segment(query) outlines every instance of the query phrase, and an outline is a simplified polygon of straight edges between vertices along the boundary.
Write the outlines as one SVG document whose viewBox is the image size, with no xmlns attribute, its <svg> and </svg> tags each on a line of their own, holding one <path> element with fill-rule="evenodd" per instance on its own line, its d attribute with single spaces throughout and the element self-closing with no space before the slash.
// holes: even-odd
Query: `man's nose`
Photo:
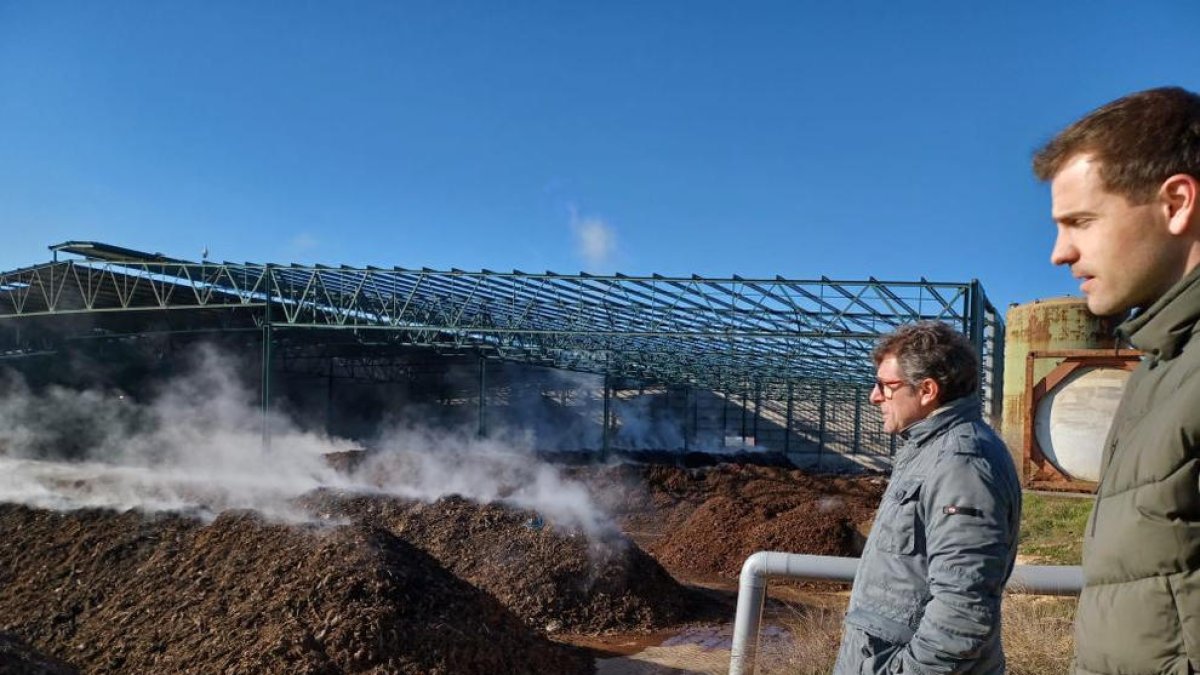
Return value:
<svg viewBox="0 0 1200 675">
<path fill-rule="evenodd" d="M 1057 265 L 1072 264 L 1078 260 L 1079 254 L 1070 237 L 1060 232 L 1056 237 L 1054 245 L 1052 249 L 1050 260 L 1053 265 Z"/>
<path fill-rule="evenodd" d="M 869 402 L 875 405 L 880 405 L 885 400 L 877 384 L 871 390 L 869 397 Z"/>
</svg>

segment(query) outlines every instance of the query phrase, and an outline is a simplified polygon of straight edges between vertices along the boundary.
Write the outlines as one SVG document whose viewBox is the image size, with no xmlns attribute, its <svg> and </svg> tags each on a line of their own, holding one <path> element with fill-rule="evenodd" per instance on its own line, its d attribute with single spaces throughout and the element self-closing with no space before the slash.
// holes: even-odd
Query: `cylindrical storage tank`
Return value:
<svg viewBox="0 0 1200 675">
<path fill-rule="evenodd" d="M 1030 404 L 1026 399 L 1026 357 L 1031 352 L 1114 348 L 1114 321 L 1093 315 L 1088 310 L 1084 298 L 1062 297 L 1010 305 L 1006 317 L 1002 433 L 1018 468 L 1022 467 L 1025 448 L 1024 432 Z M 1087 386 L 1094 383 L 1104 394 L 1111 393 L 1112 377 L 1085 377 L 1081 375 L 1061 384 L 1074 384 L 1070 394 L 1056 392 L 1042 401 L 1046 407 L 1048 439 L 1054 416 L 1051 412 L 1059 399 L 1059 418 L 1076 420 L 1068 411 L 1077 409 L 1082 401 L 1088 400 Z M 1061 359 L 1046 359 L 1036 361 L 1033 376 L 1036 383 L 1061 363 Z M 1089 464 L 1091 457 L 1084 449 L 1082 458 L 1078 456 L 1080 449 L 1058 454 L 1073 456 L 1072 460 L 1059 459 L 1078 468 Z M 1072 448 L 1086 448 L 1088 441 L 1076 434 L 1071 443 Z M 1043 449 L 1048 459 L 1055 457 L 1051 446 Z M 1094 449 L 1098 456 L 1103 441 L 1102 437 Z M 1080 475 L 1078 480 L 1091 480 Z M 1064 473 L 1071 473 L 1061 466 Z"/>
<path fill-rule="evenodd" d="M 1034 412 L 1034 430 L 1039 448 L 1046 459 L 1060 471 L 1076 481 L 1099 482 L 1103 443 L 1131 372 L 1113 367 L 1092 367 L 1073 371 L 1037 402 Z"/>
</svg>

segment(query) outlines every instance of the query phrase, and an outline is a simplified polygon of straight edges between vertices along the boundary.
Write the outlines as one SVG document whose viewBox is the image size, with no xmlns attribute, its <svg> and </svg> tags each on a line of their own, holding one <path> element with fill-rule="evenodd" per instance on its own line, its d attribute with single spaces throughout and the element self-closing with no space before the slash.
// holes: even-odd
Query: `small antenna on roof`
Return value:
<svg viewBox="0 0 1200 675">
<path fill-rule="evenodd" d="M 209 248 L 206 246 L 204 246 L 201 253 L 202 259 L 202 261 L 206 261 L 208 257 L 209 253 Z"/>
</svg>

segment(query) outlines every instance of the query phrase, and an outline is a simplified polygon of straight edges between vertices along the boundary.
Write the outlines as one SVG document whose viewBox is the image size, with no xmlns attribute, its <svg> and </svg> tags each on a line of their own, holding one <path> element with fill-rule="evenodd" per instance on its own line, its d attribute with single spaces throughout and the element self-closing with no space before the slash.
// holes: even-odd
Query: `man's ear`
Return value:
<svg viewBox="0 0 1200 675">
<path fill-rule="evenodd" d="M 1160 196 L 1168 221 L 1168 228 L 1171 234 L 1177 236 L 1187 233 L 1189 229 L 1197 225 L 1194 221 L 1197 215 L 1197 200 L 1200 196 L 1200 181 L 1187 174 L 1176 174 L 1165 180 L 1160 189 Z"/>
<path fill-rule="evenodd" d="M 937 381 L 932 378 L 926 378 L 918 384 L 918 391 L 919 399 L 922 405 L 930 405 L 938 402 L 940 395 L 940 387 Z"/>
</svg>

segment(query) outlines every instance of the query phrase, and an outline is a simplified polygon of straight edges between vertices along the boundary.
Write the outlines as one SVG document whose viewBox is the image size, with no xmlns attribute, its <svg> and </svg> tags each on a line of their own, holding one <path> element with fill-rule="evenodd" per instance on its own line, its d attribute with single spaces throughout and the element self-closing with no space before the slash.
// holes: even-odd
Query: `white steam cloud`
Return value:
<svg viewBox="0 0 1200 675">
<path fill-rule="evenodd" d="M 212 349 L 198 349 L 190 371 L 141 401 L 121 391 L 47 389 L 36 393 L 16 378 L 0 382 L 0 500 L 62 510 L 91 507 L 184 511 L 210 518 L 226 509 L 253 509 L 272 519 L 296 522 L 311 519 L 293 500 L 315 489 L 391 494 L 428 501 L 454 493 L 480 502 L 502 501 L 536 511 L 555 525 L 583 528 L 590 536 L 604 533 L 610 526 L 582 485 L 565 479 L 551 466 L 534 460 L 526 438 L 488 439 L 411 427 L 387 433 L 379 449 L 351 473 L 335 470 L 325 455 L 356 449 L 353 442 L 302 431 L 280 414 L 270 416 L 271 444 L 263 444 L 263 419 L 254 394 L 237 378 L 238 366 Z"/>
<path fill-rule="evenodd" d="M 615 229 L 601 218 L 593 216 L 581 216 L 572 208 L 571 213 L 571 226 L 575 236 L 577 252 L 581 257 L 589 269 L 596 270 L 608 268 L 617 249 L 617 242 Z"/>
<path fill-rule="evenodd" d="M 556 525 L 582 529 L 591 534 L 604 533 L 611 525 L 608 518 L 598 511 L 590 495 L 582 484 L 564 479 L 553 466 L 533 459 L 528 436 L 507 439 L 477 438 L 462 433 L 452 437 L 422 429 L 410 428 L 393 432 L 384 443 L 385 451 L 371 456 L 355 474 L 364 483 L 401 496 L 428 501 L 452 494 L 462 495 L 480 502 L 504 501 L 521 508 L 535 510 Z"/>
<path fill-rule="evenodd" d="M 300 232 L 293 236 L 288 243 L 288 250 L 292 257 L 306 257 L 319 249 L 321 244 L 319 240 L 311 234 L 306 232 Z"/>
</svg>

